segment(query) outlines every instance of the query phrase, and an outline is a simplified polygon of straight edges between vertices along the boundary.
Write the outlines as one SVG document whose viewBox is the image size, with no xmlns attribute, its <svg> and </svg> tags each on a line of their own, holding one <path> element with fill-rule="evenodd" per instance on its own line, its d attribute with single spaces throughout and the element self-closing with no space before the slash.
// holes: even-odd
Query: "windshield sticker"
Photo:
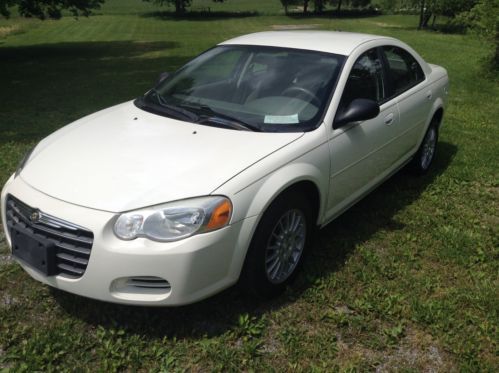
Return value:
<svg viewBox="0 0 499 373">
<path fill-rule="evenodd" d="M 267 124 L 294 124 L 299 123 L 298 113 L 293 115 L 266 115 L 264 119 L 264 123 Z"/>
</svg>

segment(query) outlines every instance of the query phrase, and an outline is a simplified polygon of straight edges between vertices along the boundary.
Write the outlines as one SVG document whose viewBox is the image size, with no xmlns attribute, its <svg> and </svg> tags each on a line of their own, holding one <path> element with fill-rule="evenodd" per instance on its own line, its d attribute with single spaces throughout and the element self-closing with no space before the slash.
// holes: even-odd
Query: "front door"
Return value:
<svg viewBox="0 0 499 373">
<path fill-rule="evenodd" d="M 331 162 L 330 185 L 328 204 L 327 218 L 331 219 L 355 202 L 359 197 L 381 179 L 387 169 L 393 162 L 393 156 L 390 144 L 394 131 L 399 123 L 399 113 L 397 104 L 395 100 L 386 102 L 387 90 L 380 49 L 374 48 L 361 55 L 354 64 L 350 72 L 337 112 L 342 112 L 355 98 L 362 98 L 375 100 L 381 105 L 379 115 L 375 118 L 367 121 L 351 123 L 333 130 L 330 135 L 329 144 Z"/>
</svg>

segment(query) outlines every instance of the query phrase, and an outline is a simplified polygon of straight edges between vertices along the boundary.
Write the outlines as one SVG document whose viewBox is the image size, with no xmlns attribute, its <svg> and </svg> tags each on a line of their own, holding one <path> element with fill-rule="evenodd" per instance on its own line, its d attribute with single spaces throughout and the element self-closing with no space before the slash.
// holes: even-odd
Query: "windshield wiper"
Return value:
<svg viewBox="0 0 499 373">
<path fill-rule="evenodd" d="M 199 122 L 199 116 L 193 112 L 180 107 L 176 105 L 169 104 L 164 98 L 158 91 L 157 89 L 153 88 L 144 95 L 144 97 L 153 96 L 156 100 L 159 106 L 165 113 L 173 116 L 178 118 L 179 114 L 185 119 L 192 122 Z"/>
<path fill-rule="evenodd" d="M 214 110 L 210 106 L 206 105 L 200 105 L 182 104 L 181 107 L 185 107 L 196 110 L 199 116 L 198 123 L 213 123 L 218 124 L 229 127 L 234 129 L 260 132 L 261 128 L 255 125 L 242 121 L 239 119 L 223 113 Z"/>
</svg>

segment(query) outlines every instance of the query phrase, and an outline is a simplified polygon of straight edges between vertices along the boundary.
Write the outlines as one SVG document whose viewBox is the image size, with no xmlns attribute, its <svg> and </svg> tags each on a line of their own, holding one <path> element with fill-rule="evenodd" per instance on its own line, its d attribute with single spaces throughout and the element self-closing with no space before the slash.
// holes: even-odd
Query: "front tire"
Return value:
<svg viewBox="0 0 499 373">
<path fill-rule="evenodd" d="M 419 148 L 411 163 L 411 167 L 413 171 L 417 174 L 421 175 L 426 173 L 429 169 L 434 160 L 438 141 L 438 121 L 434 118 L 430 124 Z"/>
<path fill-rule="evenodd" d="M 285 193 L 277 198 L 269 207 L 262 217 L 253 236 L 246 258 L 241 278 L 241 284 L 247 292 L 261 298 L 270 298 L 281 294 L 294 279 L 299 271 L 305 254 L 309 236 L 312 231 L 312 211 L 309 201 L 299 193 Z"/>
</svg>

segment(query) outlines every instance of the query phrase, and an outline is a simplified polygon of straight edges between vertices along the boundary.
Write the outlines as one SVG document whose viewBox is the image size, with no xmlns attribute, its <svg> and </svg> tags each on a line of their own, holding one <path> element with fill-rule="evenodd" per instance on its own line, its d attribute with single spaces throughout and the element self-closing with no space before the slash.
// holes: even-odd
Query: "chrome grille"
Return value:
<svg viewBox="0 0 499 373">
<path fill-rule="evenodd" d="M 54 217 L 29 206 L 9 194 L 6 200 L 6 221 L 9 232 L 12 236 L 11 228 L 15 225 L 24 228 L 33 235 L 51 241 L 56 247 L 56 258 L 57 274 L 72 278 L 79 278 L 84 274 L 90 257 L 93 240 L 93 233 L 86 229 L 58 218 Z"/>
</svg>

